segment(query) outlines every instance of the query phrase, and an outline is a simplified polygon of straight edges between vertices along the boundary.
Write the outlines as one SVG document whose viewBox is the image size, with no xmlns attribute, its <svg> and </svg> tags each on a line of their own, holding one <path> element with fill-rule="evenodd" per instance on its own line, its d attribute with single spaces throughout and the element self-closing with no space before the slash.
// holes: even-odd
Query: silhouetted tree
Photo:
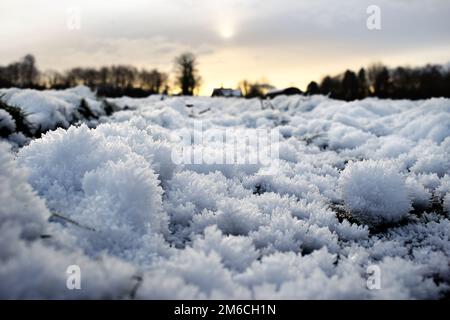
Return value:
<svg viewBox="0 0 450 320">
<path fill-rule="evenodd" d="M 66 82 L 69 87 L 72 87 L 77 85 L 84 84 L 83 73 L 83 69 L 78 67 L 70 69 L 66 73 Z"/>
<path fill-rule="evenodd" d="M 248 97 L 250 90 L 251 85 L 249 81 L 245 80 L 243 80 L 239 82 L 238 87 L 239 88 L 241 92 L 244 97 Z"/>
<path fill-rule="evenodd" d="M 275 89 L 275 87 L 267 82 L 267 80 L 263 79 L 262 82 L 250 82 L 246 80 L 239 82 L 238 87 L 242 94 L 245 98 L 264 98 L 268 92 Z"/>
<path fill-rule="evenodd" d="M 162 93 L 164 88 L 167 86 L 168 76 L 166 73 L 159 72 L 159 71 L 155 69 L 149 72 L 145 70 L 142 70 L 139 74 L 140 84 L 143 89 L 145 89 L 149 90 L 153 93 Z"/>
<path fill-rule="evenodd" d="M 340 91 L 340 83 L 338 79 L 333 78 L 329 76 L 327 76 L 323 78 L 323 79 L 320 86 L 320 93 L 324 95 L 326 95 L 332 98 L 337 98 L 337 95 Z"/>
<path fill-rule="evenodd" d="M 246 98 L 253 98 L 257 97 L 262 98 L 264 97 L 265 93 L 262 87 L 257 84 L 258 83 L 254 83 L 250 85 L 249 90 L 246 96 Z"/>
<path fill-rule="evenodd" d="M 105 86 L 106 85 L 110 83 L 111 73 L 110 68 L 104 66 L 100 68 L 99 73 L 99 85 Z"/>
<path fill-rule="evenodd" d="M 347 70 L 344 74 L 342 81 L 342 89 L 343 99 L 347 101 L 351 101 L 356 99 L 358 98 L 358 94 L 359 88 L 358 79 L 356 75 L 353 71 Z"/>
<path fill-rule="evenodd" d="M 390 76 L 389 71 L 385 66 L 376 76 L 374 86 L 374 95 L 380 98 L 388 98 L 390 93 Z"/>
<path fill-rule="evenodd" d="M 191 53 L 184 53 L 175 59 L 176 84 L 180 87 L 182 95 L 192 96 L 194 94 L 194 90 L 198 88 L 200 84 L 201 79 L 198 73 L 197 65 L 197 61 L 195 55 Z"/>
<path fill-rule="evenodd" d="M 20 63 L 13 63 L 7 66 L 7 73 L 11 83 L 16 86 L 21 86 L 20 75 Z"/>
<path fill-rule="evenodd" d="M 130 66 L 119 65 L 115 66 L 111 66 L 111 73 L 112 85 L 119 88 L 125 88 L 132 87 L 134 83 L 137 73 L 137 69 Z"/>
<path fill-rule="evenodd" d="M 367 72 L 368 81 L 370 94 L 373 95 L 375 94 L 375 86 L 376 80 L 378 76 L 386 67 L 382 64 L 378 62 L 377 63 L 373 63 L 368 67 Z"/>
<path fill-rule="evenodd" d="M 39 73 L 36 67 L 36 63 L 35 58 L 32 54 L 27 54 L 21 61 L 19 64 L 19 73 L 20 83 L 21 87 L 31 87 L 36 84 L 37 84 L 37 80 Z"/>
<path fill-rule="evenodd" d="M 13 86 L 13 82 L 12 84 L 11 79 L 9 72 L 8 67 L 1 67 L 0 65 L 0 88 L 10 87 Z"/>
<path fill-rule="evenodd" d="M 446 73 L 444 73 L 444 79 L 442 85 L 443 88 L 442 89 L 443 94 L 441 95 L 444 97 L 450 97 L 450 69 L 448 66 L 447 69 Z"/>
<path fill-rule="evenodd" d="M 57 71 L 53 70 L 48 70 L 41 74 L 41 83 L 44 87 L 48 88 L 61 89 L 66 87 L 66 79 L 64 75 Z"/>
<path fill-rule="evenodd" d="M 314 81 L 313 81 L 309 83 L 307 87 L 307 92 L 306 90 L 307 95 L 311 95 L 320 94 L 320 89 L 318 84 Z"/>
<path fill-rule="evenodd" d="M 15 86 L 23 88 L 28 87 L 32 87 L 37 85 L 39 74 L 36 64 L 35 59 L 33 55 L 28 54 L 24 57 L 18 62 L 12 63 L 5 67 L 1 69 L 0 76 L 0 83 L 4 86 Z"/>
<path fill-rule="evenodd" d="M 368 82 L 365 69 L 363 68 L 361 68 L 358 73 L 358 92 L 357 97 L 358 95 L 358 99 L 362 99 L 366 98 L 369 94 L 369 89 Z"/>
<path fill-rule="evenodd" d="M 422 71 L 420 75 L 420 98 L 433 97 L 439 97 L 444 95 L 442 91 L 442 85 L 444 78 L 442 73 L 438 66 L 432 65 L 427 65 Z"/>
</svg>

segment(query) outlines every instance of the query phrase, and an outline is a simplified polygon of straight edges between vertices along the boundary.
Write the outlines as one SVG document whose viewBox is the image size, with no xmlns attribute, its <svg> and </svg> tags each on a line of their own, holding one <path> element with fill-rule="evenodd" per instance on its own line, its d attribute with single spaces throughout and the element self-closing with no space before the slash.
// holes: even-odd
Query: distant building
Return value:
<svg viewBox="0 0 450 320">
<path fill-rule="evenodd" d="M 212 97 L 242 97 L 242 93 L 239 89 L 221 88 L 217 88 L 213 90 Z"/>
<path fill-rule="evenodd" d="M 288 87 L 288 88 L 277 90 L 273 90 L 269 91 L 266 95 L 267 98 L 273 98 L 280 95 L 302 95 L 303 93 L 301 90 L 295 87 Z"/>
</svg>

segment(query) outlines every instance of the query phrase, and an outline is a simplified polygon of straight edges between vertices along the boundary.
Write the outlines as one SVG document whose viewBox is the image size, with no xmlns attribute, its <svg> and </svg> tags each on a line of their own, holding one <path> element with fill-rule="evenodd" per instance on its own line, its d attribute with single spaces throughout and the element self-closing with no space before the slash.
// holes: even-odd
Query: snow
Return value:
<svg viewBox="0 0 450 320">
<path fill-rule="evenodd" d="M 26 120 L 30 126 L 29 130 L 33 135 L 38 136 L 42 133 L 62 127 L 67 128 L 72 124 L 83 121 L 93 126 L 98 125 L 98 119 L 106 115 L 105 107 L 102 103 L 88 87 L 84 86 L 77 87 L 64 90 L 51 90 L 41 91 L 29 89 L 20 90 L 16 88 L 4 89 L 0 89 L 1 100 L 11 106 L 18 108 L 24 115 Z M 0 109 L 0 130 L 6 126 L 13 130 L 9 133 L 13 133 L 15 129 L 14 123 L 11 123 L 12 118 L 7 116 L 8 113 L 4 110 Z M 82 101 L 88 110 L 82 110 L 83 105 Z M 13 137 L 11 142 L 18 142 Z M 26 143 L 22 143 L 21 146 Z"/>
<path fill-rule="evenodd" d="M 444 198 L 443 201 L 444 210 L 445 210 L 447 214 L 450 214 L 450 193 L 447 193 Z"/>
<path fill-rule="evenodd" d="M 34 126 L 35 130 L 48 130 L 56 128 L 58 126 L 68 127 L 71 120 L 74 120 L 76 107 L 72 104 L 61 98 L 56 96 L 33 90 L 26 90 L 14 91 L 10 90 L 5 97 L 5 102 L 14 106 L 19 106 L 22 111 L 26 114 L 30 123 Z"/>
<path fill-rule="evenodd" d="M 411 205 L 405 181 L 393 164 L 386 162 L 370 160 L 365 160 L 358 162 L 350 162 L 340 176 L 339 183 L 345 207 L 352 216 L 364 223 L 375 226 L 384 224 L 395 223 L 406 217 L 411 209 Z"/>
<path fill-rule="evenodd" d="M 18 168 L 6 143 L 0 141 L 0 177 L 2 182 L 0 186 L 0 254 L 0 297 L 4 299 L 69 298 L 114 298 L 127 297 L 134 283 L 130 280 L 136 269 L 128 263 L 106 256 L 101 259 L 92 259 L 72 245 L 72 239 L 59 225 L 49 225 L 47 220 L 51 213 L 46 207 L 44 200 L 38 197 L 26 180 L 26 172 Z M 85 272 L 84 292 L 67 290 L 65 286 L 66 280 L 65 271 L 69 265 L 78 264 Z M 44 240 L 41 235 L 53 235 L 48 239 Z"/>
<path fill-rule="evenodd" d="M 1 208 L 0 223 L 2 227 L 17 228 L 22 238 L 29 239 L 36 239 L 41 233 L 44 228 L 45 220 L 50 215 L 45 205 L 45 201 L 37 197 L 30 185 L 26 181 L 26 177 L 25 173 L 17 169 L 12 156 L 9 152 L 9 147 L 4 143 L 0 143 L 0 175 L 2 183 L 0 185 L 0 192 Z"/>
<path fill-rule="evenodd" d="M 257 99 L 152 96 L 144 99 L 121 98 L 107 100 L 120 110 L 107 117 L 101 103 L 88 88 L 79 87 L 62 91 L 2 90 L 8 103 L 33 113 L 26 116 L 35 126 L 51 130 L 14 152 L 6 143 L 0 143 L 0 297 L 7 298 L 268 299 L 436 299 L 447 297 L 450 290 L 450 219 L 450 100 L 402 101 L 370 99 L 352 102 L 337 101 L 321 96 L 279 96 L 271 100 L 272 107 L 267 107 Z M 279 134 L 273 143 L 280 156 L 267 162 L 245 163 L 187 163 L 173 159 L 183 149 L 204 152 L 202 160 L 214 158 L 218 151 L 231 149 L 242 155 L 254 154 L 259 149 L 240 140 L 226 141 L 208 140 L 204 143 L 196 141 L 202 134 L 216 137 L 229 128 L 232 137 L 249 137 L 263 130 L 277 129 Z M 66 267 L 79 264 L 82 273 L 81 290 L 66 290 Z M 78 123 L 78 108 L 83 98 L 98 116 L 95 122 Z M 381 273 L 381 289 L 370 290 L 367 286 L 368 266 L 377 266 Z M 11 127 L 11 118 L 0 112 L 0 124 Z M 17 133 L 9 136 L 7 141 L 21 140 Z"/>
</svg>

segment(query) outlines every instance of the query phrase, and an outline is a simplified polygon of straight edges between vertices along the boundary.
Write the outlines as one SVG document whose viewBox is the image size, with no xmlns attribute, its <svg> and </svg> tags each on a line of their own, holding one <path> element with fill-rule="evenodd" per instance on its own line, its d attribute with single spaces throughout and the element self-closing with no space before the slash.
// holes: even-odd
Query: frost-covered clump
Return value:
<svg viewBox="0 0 450 320">
<path fill-rule="evenodd" d="M 16 228 L 20 229 L 21 236 L 26 239 L 34 239 L 42 233 L 44 228 L 45 220 L 50 215 L 46 208 L 44 201 L 38 198 L 35 193 L 27 182 L 25 173 L 17 168 L 13 160 L 12 154 L 9 153 L 9 148 L 7 144 L 0 142 L 0 212 L 0 232 L 5 232 L 7 229 Z"/>
<path fill-rule="evenodd" d="M 18 143 L 17 138 L 14 134 L 20 132 L 29 137 L 39 137 L 42 133 L 59 128 L 68 128 L 69 126 L 82 121 L 91 127 L 95 127 L 107 115 L 119 110 L 119 107 L 105 100 L 98 99 L 93 91 L 85 86 L 78 86 L 78 87 L 62 90 L 45 90 L 41 91 L 30 89 L 20 89 L 14 88 L 4 89 L 0 89 L 0 138 L 7 138 L 11 141 L 22 146 L 26 143 Z"/>
<path fill-rule="evenodd" d="M 81 245 L 88 253 L 95 254 L 105 250 L 111 254 L 123 257 L 129 260 L 150 258 L 151 254 L 159 251 L 159 245 L 163 246 L 162 235 L 167 232 L 168 214 L 162 210 L 162 188 L 152 160 L 161 161 L 158 156 L 161 152 L 160 144 L 155 142 L 142 131 L 140 141 L 132 139 L 137 130 L 130 130 L 127 139 L 121 136 L 120 125 L 104 125 L 95 130 L 83 126 L 73 127 L 66 131 L 61 129 L 46 134 L 40 139 L 34 141 L 19 151 L 18 162 L 22 165 L 28 167 L 30 183 L 46 201 L 53 214 L 76 222 L 77 227 L 70 228 L 71 232 L 78 238 Z M 157 169 L 162 171 L 163 163 Z M 139 250 L 145 247 L 142 255 Z"/>
<path fill-rule="evenodd" d="M 129 297 L 135 285 L 133 278 L 135 270 L 132 266 L 114 258 L 105 255 L 98 259 L 91 259 L 76 248 L 71 247 L 72 239 L 57 226 L 50 226 L 47 221 L 50 214 L 43 200 L 38 197 L 26 180 L 26 173 L 17 166 L 7 144 L 0 142 L 0 270 L 0 299 L 49 299 L 80 298 L 122 298 Z M 82 290 L 68 290 L 66 286 L 67 276 L 65 272 L 67 267 L 74 264 L 79 266 L 83 273 Z"/>
<path fill-rule="evenodd" d="M 48 92 L 42 92 L 34 90 L 21 90 L 19 91 L 8 91 L 5 95 L 5 99 L 8 104 L 20 108 L 27 116 L 28 121 L 33 125 L 33 130 L 42 132 L 53 129 L 59 126 L 65 127 L 67 128 L 74 119 L 75 115 L 74 113 L 77 106 L 52 95 Z"/>
<path fill-rule="evenodd" d="M 411 209 L 411 205 L 404 177 L 400 174 L 395 166 L 390 162 L 367 160 L 359 162 L 350 162 L 341 174 L 339 181 L 342 196 L 346 209 L 353 217 L 362 222 L 374 226 L 395 223 L 406 217 Z"/>
</svg>

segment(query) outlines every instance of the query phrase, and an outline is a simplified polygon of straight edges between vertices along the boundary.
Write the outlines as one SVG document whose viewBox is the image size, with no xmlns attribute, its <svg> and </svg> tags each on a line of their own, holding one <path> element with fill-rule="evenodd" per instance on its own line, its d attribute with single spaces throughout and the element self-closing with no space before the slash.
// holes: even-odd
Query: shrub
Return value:
<svg viewBox="0 0 450 320">
<path fill-rule="evenodd" d="M 12 119 L 14 121 L 15 127 L 12 131 L 21 132 L 25 135 L 27 136 L 31 136 L 31 127 L 32 127 L 28 120 L 27 120 L 25 112 L 19 108 L 8 104 L 1 99 L 2 98 L 0 95 L 0 110 L 4 110 Z M 1 124 L 2 123 L 4 122 L 0 120 Z M 1 115 L 0 118 L 2 118 Z"/>
</svg>

